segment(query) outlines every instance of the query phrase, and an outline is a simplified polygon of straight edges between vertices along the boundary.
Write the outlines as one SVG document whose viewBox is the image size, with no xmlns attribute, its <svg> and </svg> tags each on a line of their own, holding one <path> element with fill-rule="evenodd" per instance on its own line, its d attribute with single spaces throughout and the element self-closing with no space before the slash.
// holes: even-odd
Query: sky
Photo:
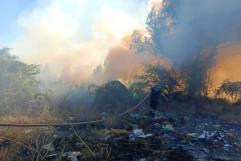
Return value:
<svg viewBox="0 0 241 161">
<path fill-rule="evenodd" d="M 66 15 L 72 18 L 75 18 L 78 22 L 79 32 L 81 32 L 82 40 L 90 39 L 91 35 L 90 27 L 100 18 L 101 13 L 106 14 L 111 14 L 110 12 L 114 11 L 123 15 L 127 15 L 135 19 L 136 23 L 141 24 L 145 23 L 146 5 L 147 7 L 148 0 L 132 0 L 128 1 L 116 0 L 115 1 L 111 0 L 20 0 L 1 0 L 0 3 L 0 47 L 6 46 L 9 47 L 14 47 L 16 39 L 24 33 L 23 21 L 27 21 L 32 18 L 37 20 L 39 17 L 35 16 L 37 11 L 40 17 L 41 13 L 49 7 L 51 11 L 51 5 L 52 7 L 52 12 L 62 12 L 60 16 L 64 16 Z M 111 15 L 108 16 L 111 18 Z"/>
<path fill-rule="evenodd" d="M 15 31 L 14 30 L 16 23 L 17 25 L 17 20 L 21 13 L 31 10 L 31 8 L 33 8 L 36 3 L 36 0 L 1 0 L 0 3 L 0 44 L 3 45 L 3 44 L 6 45 L 10 44 L 10 42 L 14 40 L 15 37 L 14 36 Z"/>
</svg>

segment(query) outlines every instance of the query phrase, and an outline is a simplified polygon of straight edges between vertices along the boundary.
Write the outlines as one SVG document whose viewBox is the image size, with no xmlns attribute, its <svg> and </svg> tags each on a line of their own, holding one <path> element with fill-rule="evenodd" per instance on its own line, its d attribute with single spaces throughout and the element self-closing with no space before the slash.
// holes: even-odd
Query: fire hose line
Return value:
<svg viewBox="0 0 241 161">
<path fill-rule="evenodd" d="M 94 124 L 102 122 L 113 119 L 119 117 L 121 117 L 133 111 L 139 107 L 148 99 L 149 95 L 149 94 L 145 96 L 139 103 L 125 111 L 117 115 L 113 115 L 109 117 L 101 119 L 89 121 L 76 122 L 72 123 L 63 123 L 57 124 L 59 123 L 41 124 L 27 124 L 9 123 L 0 123 L 0 127 L 16 127 L 23 128 L 40 127 L 70 127 L 82 125 Z"/>
</svg>

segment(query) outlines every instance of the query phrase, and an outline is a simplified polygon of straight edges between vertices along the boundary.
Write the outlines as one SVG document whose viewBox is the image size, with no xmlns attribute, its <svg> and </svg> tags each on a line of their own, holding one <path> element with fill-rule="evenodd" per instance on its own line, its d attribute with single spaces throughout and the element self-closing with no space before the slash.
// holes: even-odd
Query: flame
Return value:
<svg viewBox="0 0 241 161">
<path fill-rule="evenodd" d="M 239 81 L 241 81 L 241 43 L 237 44 L 238 43 L 234 44 L 228 44 L 220 45 L 218 55 L 216 59 L 216 63 L 213 71 L 212 72 L 211 77 L 214 89 L 216 89 L 221 85 L 223 81 L 228 80 L 232 82 Z"/>
</svg>

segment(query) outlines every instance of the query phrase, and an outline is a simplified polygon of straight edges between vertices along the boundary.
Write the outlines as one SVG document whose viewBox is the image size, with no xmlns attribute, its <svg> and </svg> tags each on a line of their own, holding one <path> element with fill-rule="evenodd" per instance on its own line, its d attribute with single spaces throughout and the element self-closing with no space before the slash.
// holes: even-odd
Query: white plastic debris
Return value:
<svg viewBox="0 0 241 161">
<path fill-rule="evenodd" d="M 62 155 L 65 157 L 66 157 L 72 161 L 78 161 L 78 157 L 82 154 L 79 152 L 66 152 Z"/>
<path fill-rule="evenodd" d="M 205 131 L 199 136 L 197 137 L 200 139 L 209 139 L 215 135 L 215 132 L 211 132 Z"/>
<path fill-rule="evenodd" d="M 150 134 L 144 134 L 143 130 L 141 129 L 135 129 L 131 132 L 133 133 L 130 133 L 129 138 L 132 140 L 134 140 L 138 138 L 147 138 L 153 136 L 153 134 L 148 133 Z"/>
<path fill-rule="evenodd" d="M 174 131 L 174 128 L 172 124 L 168 124 L 163 127 L 163 128 L 170 131 Z"/>
<path fill-rule="evenodd" d="M 55 148 L 53 144 L 51 143 L 48 144 L 43 146 L 44 149 L 50 152 L 56 151 L 55 150 Z"/>
</svg>

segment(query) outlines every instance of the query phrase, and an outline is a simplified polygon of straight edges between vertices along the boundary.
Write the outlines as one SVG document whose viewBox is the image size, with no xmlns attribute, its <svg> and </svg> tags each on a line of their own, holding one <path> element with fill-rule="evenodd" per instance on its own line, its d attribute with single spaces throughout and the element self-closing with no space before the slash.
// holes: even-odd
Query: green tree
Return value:
<svg viewBox="0 0 241 161">
<path fill-rule="evenodd" d="M 20 61 L 19 61 L 17 57 L 10 54 L 10 48 L 5 48 L 0 50 L 0 114 L 11 114 L 20 112 L 23 113 L 31 113 L 34 107 L 36 111 L 42 108 L 45 97 L 40 91 L 40 82 L 36 80 L 36 75 L 40 73 L 38 65 L 28 65 Z"/>
</svg>

